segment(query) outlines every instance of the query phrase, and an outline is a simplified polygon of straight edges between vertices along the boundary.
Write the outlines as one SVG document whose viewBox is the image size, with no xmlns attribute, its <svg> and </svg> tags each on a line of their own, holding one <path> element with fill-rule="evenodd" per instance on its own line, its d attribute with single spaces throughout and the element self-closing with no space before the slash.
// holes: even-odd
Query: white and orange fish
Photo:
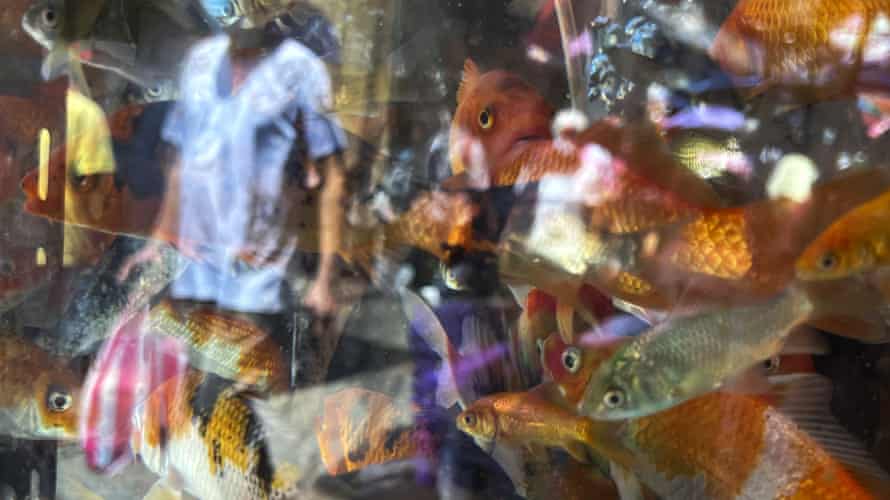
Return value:
<svg viewBox="0 0 890 500">
<path fill-rule="evenodd" d="M 25 439 L 73 439 L 77 437 L 77 430 L 82 378 L 75 370 L 68 366 L 67 360 L 52 356 L 28 340 L 5 331 L 0 338 L 0 422 L 3 434 Z"/>
</svg>

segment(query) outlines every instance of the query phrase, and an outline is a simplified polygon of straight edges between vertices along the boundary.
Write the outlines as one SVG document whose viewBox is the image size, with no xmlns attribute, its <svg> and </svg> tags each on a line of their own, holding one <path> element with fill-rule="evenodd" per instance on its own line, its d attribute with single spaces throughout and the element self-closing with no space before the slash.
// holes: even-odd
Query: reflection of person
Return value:
<svg viewBox="0 0 890 500">
<path fill-rule="evenodd" d="M 321 245 L 322 257 L 317 278 L 305 302 L 320 314 L 327 315 L 336 307 L 331 292 L 336 250 L 339 244 L 344 177 L 340 153 L 345 148 L 345 137 L 333 117 L 326 113 L 331 104 L 330 80 L 323 62 L 303 45 L 288 39 L 260 60 L 252 60 L 248 71 L 239 60 L 232 64 L 227 36 L 217 36 L 198 43 L 186 58 L 180 92 L 181 100 L 174 106 L 163 129 L 163 138 L 178 148 L 168 179 L 168 187 L 155 229 L 161 240 L 176 241 L 185 254 L 200 258 L 171 287 L 172 297 L 215 302 L 221 307 L 250 313 L 277 313 L 283 311 L 285 272 L 296 245 L 296 234 L 288 234 L 284 226 L 287 202 L 284 187 L 295 178 L 292 166 L 303 161 L 303 170 L 320 167 L 324 174 Z M 261 256 L 255 266 L 245 266 L 242 257 L 246 250 Z"/>
</svg>

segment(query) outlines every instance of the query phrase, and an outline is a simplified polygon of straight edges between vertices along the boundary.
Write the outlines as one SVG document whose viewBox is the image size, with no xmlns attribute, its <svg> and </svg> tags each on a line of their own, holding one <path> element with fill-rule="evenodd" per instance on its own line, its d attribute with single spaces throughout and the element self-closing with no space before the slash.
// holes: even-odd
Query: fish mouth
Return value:
<svg viewBox="0 0 890 500">
<path fill-rule="evenodd" d="M 77 437 L 59 427 L 48 427 L 44 426 L 35 404 L 25 404 L 16 408 L 8 408 L 0 409 L 0 427 L 5 435 L 20 439 L 41 440 L 52 440 L 71 439 Z"/>
</svg>

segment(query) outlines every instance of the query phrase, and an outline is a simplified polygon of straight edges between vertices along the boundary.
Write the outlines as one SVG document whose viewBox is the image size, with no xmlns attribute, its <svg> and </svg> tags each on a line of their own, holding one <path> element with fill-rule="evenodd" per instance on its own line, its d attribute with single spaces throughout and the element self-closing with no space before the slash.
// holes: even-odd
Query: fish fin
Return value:
<svg viewBox="0 0 890 500">
<path fill-rule="evenodd" d="M 632 472 L 610 460 L 609 465 L 609 474 L 615 484 L 618 491 L 620 500 L 644 500 L 643 487 L 639 480 Z"/>
<path fill-rule="evenodd" d="M 441 323 L 427 303 L 414 292 L 404 288 L 401 292 L 402 299 L 401 303 L 407 317 L 414 324 L 416 332 L 441 359 L 441 366 L 439 370 L 439 389 L 437 389 L 437 401 L 446 408 L 450 408 L 456 402 L 462 410 L 467 407 L 467 401 L 460 393 L 454 373 L 451 368 L 452 364 L 457 362 L 458 352 L 452 345 Z"/>
<path fill-rule="evenodd" d="M 143 498 L 143 500 L 181 500 L 183 497 L 182 492 L 173 488 L 164 477 L 155 482 Z"/>
<path fill-rule="evenodd" d="M 502 469 L 511 481 L 518 494 L 523 497 L 527 497 L 527 476 L 523 464 L 523 459 L 520 448 L 500 442 L 495 442 L 491 449 L 490 454 Z"/>
<path fill-rule="evenodd" d="M 592 463 L 594 461 L 588 448 L 583 442 L 576 441 L 565 444 L 564 448 L 567 453 L 578 462 L 586 464 Z"/>
<path fill-rule="evenodd" d="M 456 403 L 463 409 L 465 405 L 455 384 L 455 380 L 454 375 L 449 364 L 443 361 L 442 365 L 439 370 L 437 382 L 436 399 L 437 404 L 442 407 L 447 409 L 453 407 Z"/>
<path fill-rule="evenodd" d="M 804 325 L 794 329 L 786 339 L 781 351 L 781 355 L 807 354 L 818 355 L 826 355 L 831 351 L 827 340 L 824 334 L 813 328 Z"/>
<path fill-rule="evenodd" d="M 508 284 L 507 287 L 513 296 L 517 303 L 522 305 L 526 304 L 527 299 L 529 294 L 533 287 L 525 284 Z"/>
<path fill-rule="evenodd" d="M 559 335 L 566 344 L 572 344 L 574 339 L 574 317 L 575 309 L 573 305 L 560 300 L 557 304 L 556 313 L 556 317 Z"/>
<path fill-rule="evenodd" d="M 766 374 L 762 362 L 757 364 L 745 370 L 726 381 L 720 389 L 725 392 L 743 394 L 768 394 L 772 388 Z"/>
<path fill-rule="evenodd" d="M 789 418 L 824 448 L 826 452 L 841 463 L 867 488 L 879 488 L 886 492 L 890 485 L 890 475 L 877 464 L 862 442 L 843 427 L 831 412 L 830 405 L 833 389 L 831 379 L 819 374 L 789 374 L 769 377 L 773 387 L 770 397 L 778 410 Z"/>
<path fill-rule="evenodd" d="M 462 77 L 457 93 L 457 103 L 460 104 L 469 88 L 475 84 L 480 75 L 479 69 L 475 62 L 470 58 L 467 58 L 464 63 Z"/>
<path fill-rule="evenodd" d="M 51 50 L 45 55 L 41 68 L 41 74 L 45 81 L 50 81 L 62 76 L 68 69 L 69 65 L 69 56 L 67 48 L 61 44 L 55 44 Z"/>
<path fill-rule="evenodd" d="M 392 403 L 391 420 L 380 424 L 392 429 L 415 426 L 415 413 L 412 408 L 415 374 L 414 362 L 393 363 L 370 377 L 363 374 L 296 389 L 292 393 L 278 394 L 261 399 L 246 399 L 247 403 L 265 435 L 273 438 L 264 440 L 263 445 L 273 469 L 278 471 L 283 466 L 299 471 L 301 484 L 310 484 L 327 472 L 315 430 L 318 419 L 324 417 L 328 398 L 332 395 L 347 389 L 353 390 L 357 387 L 382 393 L 389 397 Z"/>
</svg>

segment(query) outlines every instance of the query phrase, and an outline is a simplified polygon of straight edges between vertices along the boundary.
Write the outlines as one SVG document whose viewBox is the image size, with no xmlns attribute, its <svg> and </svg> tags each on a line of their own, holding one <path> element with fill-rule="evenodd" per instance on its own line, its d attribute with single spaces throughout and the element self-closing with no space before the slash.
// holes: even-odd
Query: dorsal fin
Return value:
<svg viewBox="0 0 890 500">
<path fill-rule="evenodd" d="M 457 93 L 457 103 L 460 104 L 463 100 L 464 95 L 468 88 L 475 84 L 480 75 L 479 69 L 475 62 L 471 58 L 467 58 L 464 63 L 462 78 Z"/>
</svg>

